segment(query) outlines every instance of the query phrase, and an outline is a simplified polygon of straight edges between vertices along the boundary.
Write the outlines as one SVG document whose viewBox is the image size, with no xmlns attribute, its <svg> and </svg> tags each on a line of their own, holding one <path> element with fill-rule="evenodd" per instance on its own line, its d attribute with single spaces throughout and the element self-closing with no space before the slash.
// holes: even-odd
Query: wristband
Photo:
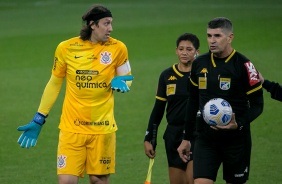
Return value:
<svg viewBox="0 0 282 184">
<path fill-rule="evenodd" d="M 45 118 L 46 118 L 48 117 L 44 115 L 38 112 L 37 112 L 34 117 L 33 120 L 34 122 L 42 126 L 45 122 Z"/>
</svg>

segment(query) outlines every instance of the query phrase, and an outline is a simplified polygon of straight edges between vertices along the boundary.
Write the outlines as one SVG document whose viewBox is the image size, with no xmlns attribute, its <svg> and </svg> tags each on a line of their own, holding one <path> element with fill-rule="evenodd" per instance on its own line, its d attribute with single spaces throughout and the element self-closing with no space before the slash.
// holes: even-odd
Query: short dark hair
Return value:
<svg viewBox="0 0 282 184">
<path fill-rule="evenodd" d="M 109 9 L 104 6 L 99 4 L 95 4 L 82 16 L 82 20 L 84 24 L 80 31 L 80 38 L 83 40 L 89 40 L 92 32 L 92 27 L 91 29 L 90 21 L 93 21 L 95 25 L 98 25 L 100 19 L 107 16 L 108 17 L 112 17 L 112 15 Z"/>
<path fill-rule="evenodd" d="M 195 49 L 199 49 L 200 45 L 200 42 L 197 36 L 191 33 L 185 33 L 181 35 L 177 38 L 176 43 L 176 47 L 178 47 L 180 42 L 182 41 L 186 41 L 186 40 L 191 42 L 195 48 Z"/>
<path fill-rule="evenodd" d="M 233 32 L 233 28 L 232 23 L 228 18 L 222 17 L 219 17 L 215 18 L 208 22 L 208 28 L 213 29 L 220 28 L 230 32 Z"/>
</svg>

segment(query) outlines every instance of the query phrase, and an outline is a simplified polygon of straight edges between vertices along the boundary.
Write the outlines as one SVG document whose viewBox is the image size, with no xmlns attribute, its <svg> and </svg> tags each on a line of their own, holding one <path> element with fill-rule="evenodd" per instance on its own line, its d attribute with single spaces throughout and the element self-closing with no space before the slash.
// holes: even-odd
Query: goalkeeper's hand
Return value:
<svg viewBox="0 0 282 184">
<path fill-rule="evenodd" d="M 127 84 L 126 85 L 126 81 L 130 81 L 133 80 L 133 76 L 132 75 L 128 75 L 126 76 L 117 76 L 112 79 L 111 83 L 111 87 L 113 90 L 117 90 L 119 92 L 128 92 L 130 90 Z"/>
<path fill-rule="evenodd" d="M 34 147 L 36 144 L 38 136 L 41 130 L 42 126 L 45 122 L 45 118 L 48 117 L 42 114 L 38 112 L 37 112 L 33 119 L 30 123 L 23 126 L 18 127 L 17 130 L 20 131 L 24 131 L 21 135 L 18 140 L 18 145 L 19 143 L 22 148 L 26 147 L 27 148 Z"/>
</svg>

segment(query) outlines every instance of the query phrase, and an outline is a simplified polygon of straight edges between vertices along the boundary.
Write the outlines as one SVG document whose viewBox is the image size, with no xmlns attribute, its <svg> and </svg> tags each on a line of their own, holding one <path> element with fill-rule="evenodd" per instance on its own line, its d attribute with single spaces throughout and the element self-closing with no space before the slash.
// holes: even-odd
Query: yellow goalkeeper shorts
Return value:
<svg viewBox="0 0 282 184">
<path fill-rule="evenodd" d="M 81 134 L 63 131 L 61 130 L 59 135 L 59 139 L 57 157 L 57 174 L 68 174 L 83 177 L 85 172 L 89 175 L 103 175 L 110 174 L 115 172 L 115 161 L 116 139 L 116 132 L 108 134 L 97 134 L 99 135 L 91 134 Z"/>
</svg>

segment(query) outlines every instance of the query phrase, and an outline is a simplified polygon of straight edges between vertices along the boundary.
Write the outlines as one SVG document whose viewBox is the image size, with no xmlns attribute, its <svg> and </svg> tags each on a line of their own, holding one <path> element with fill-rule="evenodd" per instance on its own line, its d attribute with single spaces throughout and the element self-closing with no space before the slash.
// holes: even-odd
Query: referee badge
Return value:
<svg viewBox="0 0 282 184">
<path fill-rule="evenodd" d="M 220 78 L 220 89 L 223 90 L 229 90 L 231 85 L 231 78 Z"/>
<path fill-rule="evenodd" d="M 205 77 L 199 77 L 198 80 L 199 85 L 199 89 L 207 89 L 207 78 Z"/>
<path fill-rule="evenodd" d="M 176 90 L 176 84 L 168 84 L 166 90 L 166 92 L 167 96 L 172 95 L 174 95 Z"/>
</svg>

